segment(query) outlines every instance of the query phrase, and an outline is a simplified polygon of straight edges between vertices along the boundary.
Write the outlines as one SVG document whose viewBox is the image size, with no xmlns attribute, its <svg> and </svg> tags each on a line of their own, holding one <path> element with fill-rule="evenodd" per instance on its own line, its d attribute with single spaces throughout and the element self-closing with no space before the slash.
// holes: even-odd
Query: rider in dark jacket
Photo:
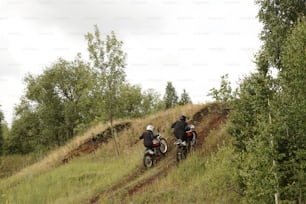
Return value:
<svg viewBox="0 0 306 204">
<path fill-rule="evenodd" d="M 154 136 L 153 132 L 154 128 L 152 125 L 148 125 L 146 128 L 146 131 L 138 138 L 140 139 L 144 139 L 144 146 L 147 148 L 152 149 L 153 140 L 155 136 Z"/>
<path fill-rule="evenodd" d="M 188 124 L 186 122 L 186 117 L 185 115 L 181 115 L 178 121 L 174 122 L 171 127 L 172 128 L 175 130 L 173 132 L 175 136 L 178 140 L 182 140 L 184 143 L 186 140 L 186 131 L 189 130 Z"/>
</svg>

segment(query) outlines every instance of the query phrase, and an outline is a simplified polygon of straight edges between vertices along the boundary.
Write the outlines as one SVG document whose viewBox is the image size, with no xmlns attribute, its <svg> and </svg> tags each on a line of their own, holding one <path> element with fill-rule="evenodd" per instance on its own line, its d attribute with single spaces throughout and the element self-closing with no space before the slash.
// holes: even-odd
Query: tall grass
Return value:
<svg viewBox="0 0 306 204">
<path fill-rule="evenodd" d="M 40 157 L 39 155 L 35 154 L 22 155 L 18 154 L 13 154 L 15 155 L 8 155 L 0 156 L 0 179 L 3 178 L 10 176 L 15 173 L 28 166 L 38 161 Z"/>
</svg>

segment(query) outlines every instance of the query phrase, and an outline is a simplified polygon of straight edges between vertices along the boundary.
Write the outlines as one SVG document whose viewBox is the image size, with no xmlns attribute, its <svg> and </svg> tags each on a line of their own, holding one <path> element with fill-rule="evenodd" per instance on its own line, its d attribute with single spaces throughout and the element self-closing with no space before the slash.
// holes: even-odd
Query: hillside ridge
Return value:
<svg viewBox="0 0 306 204">
<path fill-rule="evenodd" d="M 89 199 L 86 203 L 94 204 L 99 203 L 100 199 L 106 199 L 109 203 L 116 198 L 120 197 L 120 200 L 124 203 L 128 197 L 138 192 L 143 189 L 147 186 L 151 184 L 159 178 L 164 176 L 175 167 L 177 166 L 176 158 L 175 154 L 176 150 L 173 144 L 174 140 L 174 136 L 172 140 L 168 141 L 169 151 L 165 157 L 158 161 L 157 165 L 152 168 L 147 170 L 143 167 L 140 167 L 108 188 L 102 191 L 93 197 Z M 223 107 L 218 104 L 212 104 L 203 108 L 192 116 L 188 122 L 196 125 L 196 129 L 198 134 L 198 149 L 202 148 L 206 138 L 212 130 L 217 129 L 222 124 L 226 121 L 229 111 L 230 110 Z"/>
</svg>

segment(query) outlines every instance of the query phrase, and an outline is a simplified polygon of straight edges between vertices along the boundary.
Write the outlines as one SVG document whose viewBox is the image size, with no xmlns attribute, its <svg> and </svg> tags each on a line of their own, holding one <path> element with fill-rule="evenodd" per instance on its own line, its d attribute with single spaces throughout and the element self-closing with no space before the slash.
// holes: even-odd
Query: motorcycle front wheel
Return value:
<svg viewBox="0 0 306 204">
<path fill-rule="evenodd" d="M 153 165 L 153 156 L 149 154 L 145 154 L 143 159 L 143 163 L 146 168 L 151 168 Z"/>
<path fill-rule="evenodd" d="M 185 159 L 186 159 L 187 154 L 186 150 L 182 147 L 178 147 L 177 152 L 177 156 L 176 154 L 177 158 L 176 157 L 177 161 L 178 162 L 179 162 Z"/>
</svg>

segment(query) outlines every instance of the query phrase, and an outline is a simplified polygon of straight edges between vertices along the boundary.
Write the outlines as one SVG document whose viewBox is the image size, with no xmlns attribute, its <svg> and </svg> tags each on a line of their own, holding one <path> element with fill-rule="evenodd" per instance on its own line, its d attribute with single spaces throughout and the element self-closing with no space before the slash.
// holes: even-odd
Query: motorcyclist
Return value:
<svg viewBox="0 0 306 204">
<path fill-rule="evenodd" d="M 146 130 L 139 138 L 139 139 L 143 139 L 144 141 L 144 146 L 149 149 L 153 149 L 153 140 L 156 136 L 155 137 L 153 133 L 154 127 L 153 125 L 147 125 Z"/>
<path fill-rule="evenodd" d="M 178 120 L 171 125 L 171 128 L 175 129 L 172 131 L 177 139 L 178 140 L 174 143 L 176 144 L 183 143 L 181 144 L 186 145 L 186 137 L 187 139 L 186 131 L 188 131 L 190 129 L 186 121 L 186 117 L 185 115 L 181 115 Z"/>
</svg>

